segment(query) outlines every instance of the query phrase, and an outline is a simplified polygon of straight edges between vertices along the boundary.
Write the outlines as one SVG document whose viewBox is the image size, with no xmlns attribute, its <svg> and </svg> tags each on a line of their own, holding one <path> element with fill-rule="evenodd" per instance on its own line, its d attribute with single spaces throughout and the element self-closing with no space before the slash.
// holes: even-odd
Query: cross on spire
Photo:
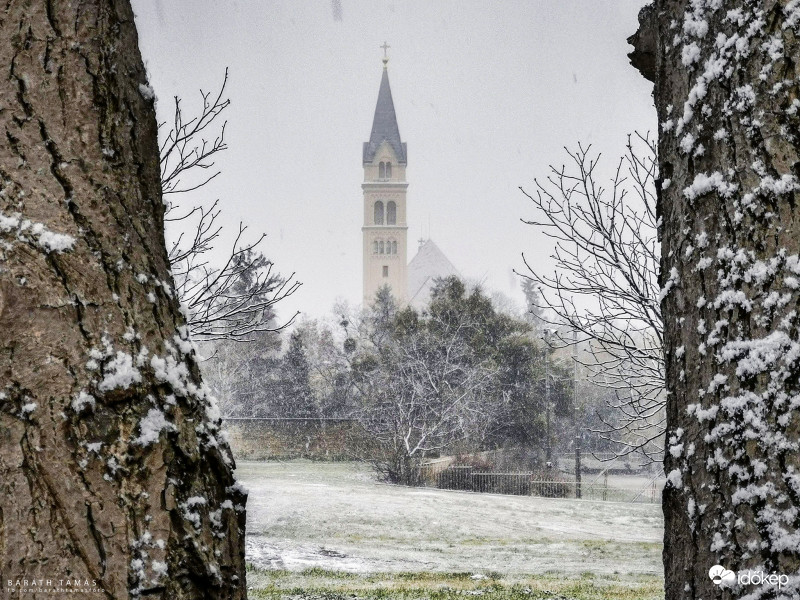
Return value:
<svg viewBox="0 0 800 600">
<path fill-rule="evenodd" d="M 387 64 L 389 59 L 388 58 L 388 52 L 387 52 L 390 47 L 386 41 L 384 41 L 384 43 L 381 47 L 384 51 L 384 56 L 383 60 L 384 68 Z"/>
</svg>

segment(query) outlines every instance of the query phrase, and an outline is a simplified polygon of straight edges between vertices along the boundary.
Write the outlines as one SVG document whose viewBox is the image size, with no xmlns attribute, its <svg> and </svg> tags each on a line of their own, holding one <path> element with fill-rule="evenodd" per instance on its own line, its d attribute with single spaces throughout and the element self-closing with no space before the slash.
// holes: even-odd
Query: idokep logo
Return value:
<svg viewBox="0 0 800 600">
<path fill-rule="evenodd" d="M 754 571 L 750 570 L 737 572 L 738 574 L 719 565 L 714 565 L 709 571 L 709 576 L 714 584 L 723 587 L 729 587 L 735 582 L 742 586 L 755 585 L 777 586 L 779 589 L 788 584 L 789 580 L 788 575 L 773 573 L 765 573 L 762 571 Z"/>
<path fill-rule="evenodd" d="M 727 586 L 725 587 L 732 585 L 736 580 L 736 575 L 733 571 L 726 569 L 720 565 L 713 565 L 709 571 L 709 576 L 714 584 L 718 585 Z"/>
</svg>

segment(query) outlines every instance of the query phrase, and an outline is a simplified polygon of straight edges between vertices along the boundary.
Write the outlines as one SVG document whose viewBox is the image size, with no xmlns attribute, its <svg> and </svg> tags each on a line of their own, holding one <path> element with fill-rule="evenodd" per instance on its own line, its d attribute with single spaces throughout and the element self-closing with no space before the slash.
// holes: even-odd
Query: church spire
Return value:
<svg viewBox="0 0 800 600">
<path fill-rule="evenodd" d="M 383 65 L 384 65 L 373 122 L 372 129 L 369 141 L 364 143 L 363 152 L 363 162 L 368 163 L 372 162 L 379 147 L 385 141 L 389 142 L 400 164 L 407 164 L 406 145 L 401 140 L 389 82 L 387 65 L 388 61 L 387 50 L 389 46 L 385 43 L 382 47 L 384 51 Z"/>
</svg>

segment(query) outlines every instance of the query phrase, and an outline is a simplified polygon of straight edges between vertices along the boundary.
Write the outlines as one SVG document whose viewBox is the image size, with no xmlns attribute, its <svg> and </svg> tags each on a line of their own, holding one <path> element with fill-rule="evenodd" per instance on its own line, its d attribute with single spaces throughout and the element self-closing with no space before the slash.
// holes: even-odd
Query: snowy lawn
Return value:
<svg viewBox="0 0 800 600">
<path fill-rule="evenodd" d="M 266 595 L 279 590 L 340 587 L 355 595 L 377 577 L 387 585 L 393 581 L 411 582 L 427 577 L 448 588 L 448 578 L 470 574 L 465 581 L 469 586 L 484 585 L 490 580 L 510 594 L 512 590 L 562 589 L 567 583 L 598 588 L 612 584 L 640 590 L 630 598 L 657 597 L 648 593 L 660 587 L 663 525 L 660 505 L 520 497 L 401 487 L 377 483 L 366 465 L 356 463 L 268 462 L 239 462 L 236 475 L 250 490 L 248 505 L 247 559 L 253 569 L 248 584 Z M 577 595 L 564 589 L 571 597 L 596 598 L 625 596 Z"/>
</svg>

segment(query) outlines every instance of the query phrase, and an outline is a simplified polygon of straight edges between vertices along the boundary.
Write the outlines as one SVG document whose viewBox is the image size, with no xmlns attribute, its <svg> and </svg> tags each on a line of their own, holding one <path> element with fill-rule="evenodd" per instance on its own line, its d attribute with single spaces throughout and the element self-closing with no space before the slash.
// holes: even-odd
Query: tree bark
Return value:
<svg viewBox="0 0 800 600">
<path fill-rule="evenodd" d="M 233 461 L 227 444 L 220 436 L 219 413 L 203 385 L 173 289 L 165 248 L 154 100 L 141 60 L 131 6 L 127 0 L 35 1 L 10 0 L 0 11 L 0 125 L 4 139 L 0 147 L 0 573 L 8 598 L 77 597 L 69 593 L 21 592 L 26 589 L 90 589 L 78 597 L 244 598 L 244 495 L 232 477 Z"/>
<path fill-rule="evenodd" d="M 660 176 L 658 198 L 662 245 L 661 272 L 668 399 L 665 467 L 669 479 L 664 492 L 666 598 L 800 598 L 800 335 L 798 317 L 800 306 L 800 223 L 797 210 L 800 165 L 799 2 L 656 0 L 653 8 L 642 12 L 632 60 L 655 85 L 654 95 L 659 121 Z M 742 573 L 786 575 L 785 584 L 748 585 Z M 712 582 L 708 569 L 718 564 L 739 574 L 730 585 Z"/>
</svg>

